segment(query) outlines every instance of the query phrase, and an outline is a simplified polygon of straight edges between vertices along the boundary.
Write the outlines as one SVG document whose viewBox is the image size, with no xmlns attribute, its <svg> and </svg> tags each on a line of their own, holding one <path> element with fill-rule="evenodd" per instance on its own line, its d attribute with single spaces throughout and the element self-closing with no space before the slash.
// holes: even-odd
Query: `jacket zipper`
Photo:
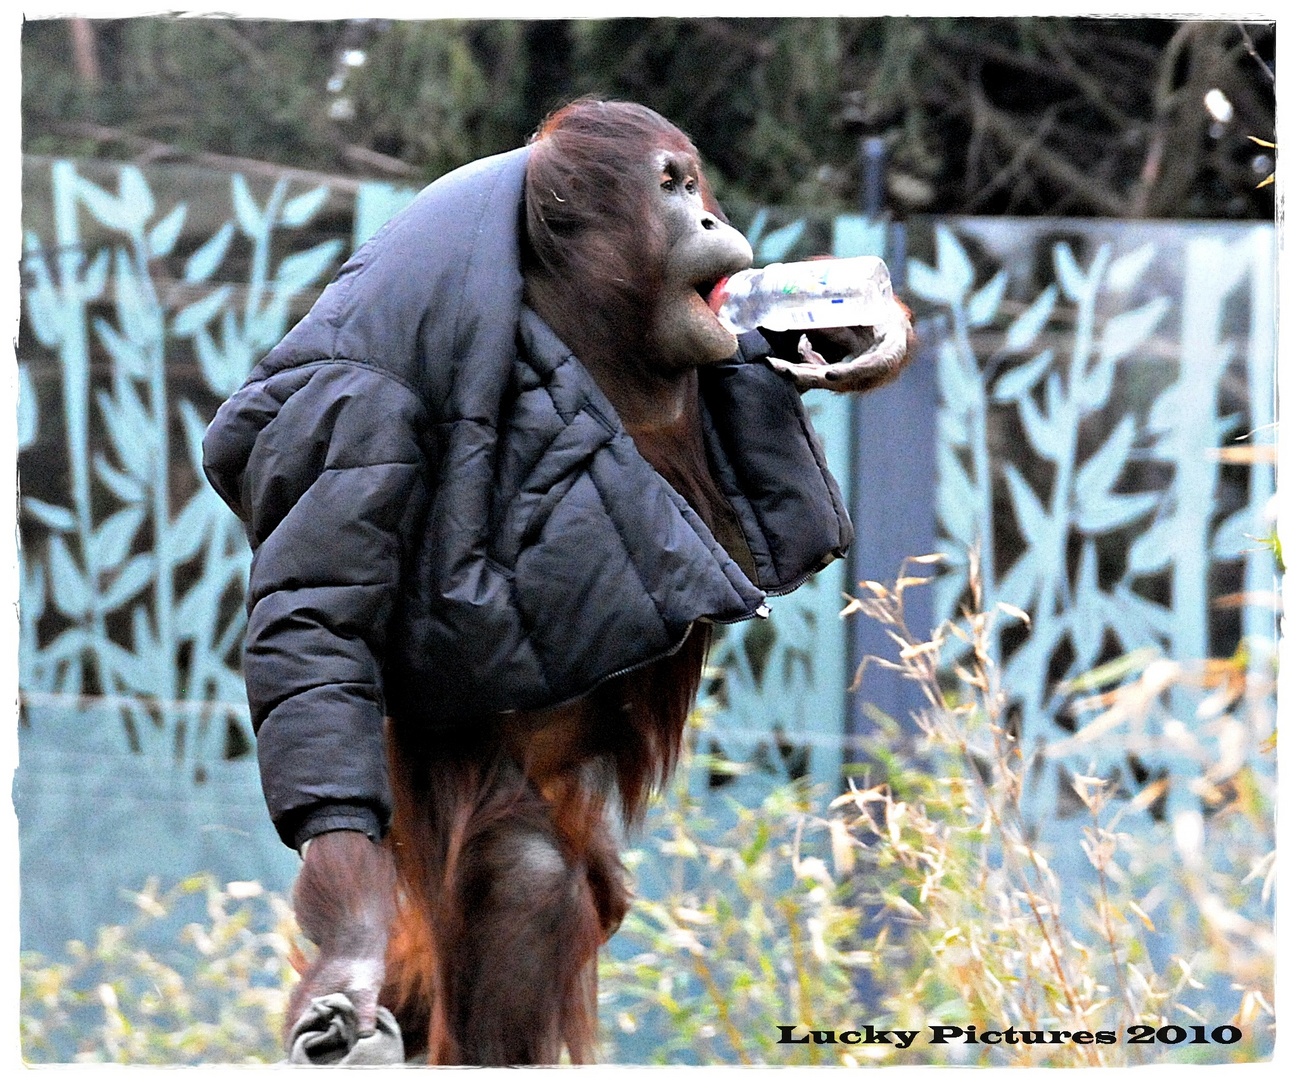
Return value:
<svg viewBox="0 0 1295 1080">
<path fill-rule="evenodd" d="M 690 623 L 686 631 L 676 643 L 668 649 L 651 657 L 613 672 L 602 677 L 583 691 L 552 705 L 544 706 L 544 710 L 558 709 L 586 697 L 605 684 L 615 679 L 641 669 L 677 653 L 682 647 L 690 635 L 694 624 Z"/>
<path fill-rule="evenodd" d="M 701 620 L 694 620 L 675 644 L 668 649 L 636 663 L 625 667 L 602 677 L 582 692 L 550 706 L 545 706 L 545 709 L 557 709 L 584 698 L 608 682 L 634 672 L 676 654 L 683 646 L 690 636 L 694 625 Z M 733 619 L 723 620 L 709 620 L 715 625 L 731 625 L 759 618 L 768 618 L 770 613 L 768 606 L 762 602 L 753 612 Z M 810 572 L 799 579 L 785 591 L 790 591 L 814 573 Z"/>
<path fill-rule="evenodd" d="M 676 654 L 687 641 L 697 620 L 694 620 L 676 643 L 667 650 L 646 659 L 620 669 L 602 677 L 583 691 L 544 709 L 558 709 L 586 697 L 604 684 Z M 714 625 L 730 626 L 758 618 L 767 619 L 771 613 L 767 603 L 761 602 L 754 611 L 733 619 L 708 619 Z M 779 596 L 789 594 L 824 567 L 805 572 L 777 590 L 768 590 L 765 596 Z"/>
<path fill-rule="evenodd" d="M 823 565 L 818 568 L 806 571 L 797 577 L 791 582 L 775 590 L 766 590 L 766 596 L 783 596 L 793 591 L 798 588 L 811 577 L 825 568 Z"/>
</svg>

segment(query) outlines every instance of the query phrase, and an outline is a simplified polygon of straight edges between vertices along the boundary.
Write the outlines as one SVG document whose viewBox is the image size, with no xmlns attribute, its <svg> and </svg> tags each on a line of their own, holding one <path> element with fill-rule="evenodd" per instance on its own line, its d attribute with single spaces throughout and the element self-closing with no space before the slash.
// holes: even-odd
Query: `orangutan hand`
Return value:
<svg viewBox="0 0 1295 1080">
<path fill-rule="evenodd" d="M 396 878 L 392 853 L 357 831 L 331 831 L 315 837 L 306 844 L 303 865 L 294 888 L 294 907 L 297 920 L 306 937 L 319 947 L 319 953 L 294 990 L 287 1013 L 284 1032 L 289 1032 L 314 999 L 333 993 L 343 993 L 357 1009 L 360 1036 L 374 1033 L 378 995 L 384 981 L 387 938 L 394 911 Z"/>
<path fill-rule="evenodd" d="M 895 379 L 908 361 L 915 347 L 915 338 L 908 309 L 896 300 L 891 318 L 874 327 L 842 327 L 809 331 L 801 334 L 797 346 L 798 361 L 790 361 L 774 356 L 766 357 L 766 362 L 776 371 L 790 378 L 800 391 L 819 388 L 840 392 L 861 392 L 874 389 Z M 819 349 L 843 358 L 833 361 L 825 358 Z"/>
</svg>

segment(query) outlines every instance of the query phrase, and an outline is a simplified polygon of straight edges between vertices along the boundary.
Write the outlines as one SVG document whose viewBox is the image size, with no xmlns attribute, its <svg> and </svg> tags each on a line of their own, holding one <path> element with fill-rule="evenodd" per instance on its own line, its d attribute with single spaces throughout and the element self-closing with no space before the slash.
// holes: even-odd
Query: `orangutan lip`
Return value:
<svg viewBox="0 0 1295 1080">
<path fill-rule="evenodd" d="M 728 274 L 710 282 L 699 284 L 697 290 L 712 311 L 717 314 L 727 294 L 724 288 L 728 281 Z"/>
</svg>

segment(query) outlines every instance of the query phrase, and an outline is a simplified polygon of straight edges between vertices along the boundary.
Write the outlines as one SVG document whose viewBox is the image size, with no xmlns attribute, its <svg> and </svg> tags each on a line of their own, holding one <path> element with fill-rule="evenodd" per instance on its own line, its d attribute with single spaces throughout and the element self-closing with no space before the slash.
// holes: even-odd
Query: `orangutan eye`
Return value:
<svg viewBox="0 0 1295 1080">
<path fill-rule="evenodd" d="M 689 177 L 685 184 L 685 189 L 688 194 L 696 194 L 698 189 L 697 181 L 693 178 Z"/>
<path fill-rule="evenodd" d="M 668 173 L 662 173 L 661 190 L 668 192 L 673 192 L 676 187 L 676 182 L 672 176 Z"/>
</svg>

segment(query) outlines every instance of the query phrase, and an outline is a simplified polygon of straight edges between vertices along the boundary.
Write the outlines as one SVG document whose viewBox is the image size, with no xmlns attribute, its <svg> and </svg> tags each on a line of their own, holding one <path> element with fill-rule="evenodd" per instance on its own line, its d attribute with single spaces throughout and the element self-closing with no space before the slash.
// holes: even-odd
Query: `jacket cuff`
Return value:
<svg viewBox="0 0 1295 1080">
<path fill-rule="evenodd" d="M 381 830 L 378 815 L 370 806 L 358 804 L 328 803 L 317 806 L 307 813 L 295 832 L 293 845 L 299 853 L 306 841 L 326 832 L 345 830 L 362 832 L 377 844 L 381 839 Z"/>
</svg>

